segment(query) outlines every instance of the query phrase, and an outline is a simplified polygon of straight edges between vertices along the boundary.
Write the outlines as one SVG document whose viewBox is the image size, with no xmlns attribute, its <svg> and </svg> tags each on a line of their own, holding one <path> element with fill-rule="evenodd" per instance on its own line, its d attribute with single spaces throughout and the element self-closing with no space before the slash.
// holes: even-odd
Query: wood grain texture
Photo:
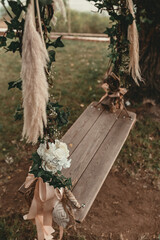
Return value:
<svg viewBox="0 0 160 240">
<path fill-rule="evenodd" d="M 71 155 L 72 163 L 70 168 L 63 171 L 63 174 L 67 177 L 71 177 L 73 182 L 75 183 L 81 176 L 90 162 L 93 157 L 99 148 L 101 144 L 106 137 L 106 136 L 114 124 L 120 112 L 115 113 L 117 114 L 112 114 L 105 110 L 104 110 L 94 123 L 85 136 L 74 151 L 73 151 Z"/>
<path fill-rule="evenodd" d="M 95 122 L 102 113 L 104 110 L 104 108 L 100 106 L 101 107 L 95 108 L 94 106 L 94 102 L 90 104 L 86 109 L 79 117 L 71 127 L 62 138 L 61 140 L 67 144 L 70 151 L 70 155 L 71 155 L 78 145 L 83 139 L 90 129 Z"/>
<path fill-rule="evenodd" d="M 73 189 L 73 193 L 77 199 L 81 203 L 79 204 L 85 203 L 85 208 L 81 208 L 80 210 L 76 210 L 75 214 L 76 220 L 80 221 L 80 223 L 84 219 L 88 212 L 102 185 L 108 174 L 122 147 L 136 119 L 136 114 L 132 113 L 129 113 L 132 119 L 120 117 L 115 123 L 112 128 L 108 133 L 108 134 L 97 151 L 92 160 Z"/>
</svg>

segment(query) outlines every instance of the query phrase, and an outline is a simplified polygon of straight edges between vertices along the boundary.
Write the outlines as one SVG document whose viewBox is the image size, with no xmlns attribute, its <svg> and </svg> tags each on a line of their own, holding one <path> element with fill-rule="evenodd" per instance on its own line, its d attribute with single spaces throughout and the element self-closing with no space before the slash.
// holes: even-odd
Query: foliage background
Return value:
<svg viewBox="0 0 160 240">
<path fill-rule="evenodd" d="M 76 33 L 97 33 L 101 34 L 105 32 L 106 26 L 109 26 L 109 17 L 97 13 L 79 12 L 75 10 L 70 10 L 71 18 L 71 32 Z M 63 16 L 59 13 L 56 14 L 57 18 L 57 23 L 55 27 L 53 25 L 52 27 L 53 31 L 60 32 L 68 32 L 68 22 L 65 22 Z"/>
</svg>

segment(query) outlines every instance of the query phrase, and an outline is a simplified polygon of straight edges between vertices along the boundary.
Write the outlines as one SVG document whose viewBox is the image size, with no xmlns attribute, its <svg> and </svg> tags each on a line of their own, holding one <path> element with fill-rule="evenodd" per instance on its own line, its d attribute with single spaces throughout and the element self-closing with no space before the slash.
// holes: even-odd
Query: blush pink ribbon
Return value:
<svg viewBox="0 0 160 240">
<path fill-rule="evenodd" d="M 38 240 L 52 240 L 53 238 L 52 233 L 56 232 L 55 231 L 52 226 L 52 212 L 54 208 L 54 207 L 58 202 L 62 200 L 64 190 L 63 188 L 59 189 L 55 189 L 54 187 L 49 185 L 48 183 L 44 183 L 42 179 L 40 178 L 35 178 L 33 174 L 28 174 L 28 175 L 25 182 L 25 188 L 27 188 L 36 180 L 37 180 L 34 192 L 34 196 L 28 214 L 24 216 L 25 221 L 26 220 L 31 220 L 36 224 Z"/>
</svg>

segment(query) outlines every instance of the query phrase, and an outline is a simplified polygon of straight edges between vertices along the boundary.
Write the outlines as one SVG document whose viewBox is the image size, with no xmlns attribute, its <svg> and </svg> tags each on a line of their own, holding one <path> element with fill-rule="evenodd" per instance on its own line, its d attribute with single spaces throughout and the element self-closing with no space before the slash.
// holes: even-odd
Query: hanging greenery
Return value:
<svg viewBox="0 0 160 240">
<path fill-rule="evenodd" d="M 0 47 L 2 47 L 8 52 L 19 52 L 20 56 L 23 56 L 22 50 L 24 30 L 25 24 L 25 14 L 27 10 L 27 7 L 30 2 L 28 0 L 25 5 L 24 2 L 19 0 L 18 1 L 10 0 L 5 1 L 3 0 L 1 2 L 8 16 L 10 20 L 4 20 L 7 25 L 7 30 L 4 35 L 0 37 Z M 53 82 L 51 74 L 51 68 L 54 61 L 55 63 L 56 48 L 65 46 L 61 40 L 61 36 L 53 41 L 49 38 L 49 34 L 51 30 L 50 24 L 53 17 L 54 11 L 52 3 L 52 0 L 40 0 L 39 3 L 40 14 L 44 41 L 48 54 L 49 58 L 47 64 L 47 68 L 45 69 L 45 73 L 49 87 L 53 87 Z M 50 97 L 47 103 L 46 107 L 47 119 L 46 126 L 43 126 L 43 132 L 42 136 L 38 138 L 38 144 L 47 144 L 53 141 L 60 136 L 59 132 L 63 126 L 65 126 L 68 122 L 68 118 L 69 112 L 64 109 L 63 106 Z M 32 157 L 31 159 L 33 163 L 30 172 L 36 177 L 42 177 L 43 181 L 48 183 L 56 188 L 66 187 L 70 188 L 72 184 L 70 178 L 68 179 L 63 176 L 60 170 L 59 170 L 53 175 L 51 171 L 42 169 L 42 163 L 43 159 L 37 153 L 33 153 Z M 14 116 L 15 120 L 21 120 L 24 115 L 24 106 L 22 103 L 18 103 Z M 22 83 L 22 79 L 20 77 L 18 80 L 9 82 L 8 85 L 8 90 L 15 88 L 22 90 L 24 87 Z M 36 27 L 37 31 L 40 32 L 40 27 L 38 24 L 38 13 L 35 7 Z M 8 4 L 10 8 L 7 7 Z"/>
<path fill-rule="evenodd" d="M 121 78 L 121 83 L 127 87 L 133 78 L 136 83 L 142 80 L 141 78 L 139 66 L 139 54 L 138 35 L 135 23 L 135 17 L 133 8 L 133 4 L 131 0 L 112 0 L 114 1 L 106 0 L 87 0 L 90 1 L 95 2 L 95 6 L 97 7 L 99 12 L 106 11 L 108 12 L 110 21 L 111 21 L 111 26 L 106 28 L 105 33 L 110 37 L 109 52 L 108 57 L 109 57 L 112 67 L 113 72 Z"/>
</svg>

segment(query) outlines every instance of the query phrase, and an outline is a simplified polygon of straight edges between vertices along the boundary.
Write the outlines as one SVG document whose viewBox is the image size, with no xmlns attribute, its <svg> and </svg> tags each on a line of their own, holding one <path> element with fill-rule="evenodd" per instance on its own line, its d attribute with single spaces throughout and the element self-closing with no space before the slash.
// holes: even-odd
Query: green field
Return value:
<svg viewBox="0 0 160 240">
<path fill-rule="evenodd" d="M 70 13 L 71 21 L 70 25 L 71 27 L 71 32 L 74 33 L 98 33 L 102 34 L 110 24 L 109 17 L 102 14 L 96 12 L 92 13 L 88 12 L 80 12 L 73 10 L 72 9 Z M 58 20 L 57 21 L 56 26 L 53 26 L 53 31 L 60 32 L 68 32 L 68 22 L 66 21 L 64 21 L 62 14 L 58 13 L 56 15 Z M 67 10 L 67 14 L 68 16 L 68 12 Z"/>
<path fill-rule="evenodd" d="M 91 43 L 68 41 L 64 41 L 65 47 L 57 50 L 56 61 L 52 69 L 54 80 L 54 86 L 51 93 L 54 97 L 57 100 L 66 107 L 68 107 L 70 112 L 69 126 L 73 123 L 87 105 L 94 100 L 98 100 L 103 91 L 100 88 L 100 82 L 107 67 L 107 45 L 103 43 Z M 2 150 L 0 156 L 1 161 L 3 161 L 7 154 L 12 155 L 18 162 L 21 158 L 17 150 L 19 151 L 19 142 L 21 138 L 22 122 L 14 122 L 14 115 L 17 104 L 22 104 L 21 92 L 17 89 L 8 90 L 8 82 L 17 80 L 19 77 L 21 62 L 20 57 L 16 54 L 6 53 L 1 50 L 0 61 L 1 76 L 0 81 L 1 92 L 0 99 L 1 114 L 0 119 L 0 130 L 1 134 L 0 141 L 0 146 Z"/>
<path fill-rule="evenodd" d="M 103 93 L 101 86 L 103 76 L 107 69 L 107 44 L 94 42 L 68 41 L 64 41 L 65 47 L 57 49 L 56 60 L 52 68 L 54 85 L 50 92 L 56 100 L 57 100 L 65 107 L 69 109 L 70 114 L 68 128 L 70 127 L 91 101 L 99 100 Z M 16 80 L 19 78 L 21 63 L 20 57 L 16 54 L 6 53 L 1 49 L 0 62 L 1 77 L 0 82 L 1 91 L 0 100 L 1 113 L 0 118 L 0 146 L 1 150 L 0 155 L 0 161 L 4 163 L 4 158 L 9 155 L 13 157 L 17 163 L 21 158 L 19 151 L 20 147 L 25 144 L 20 143 L 22 127 L 23 122 L 14 121 L 14 115 L 17 104 L 22 104 L 21 92 L 17 89 L 8 90 L 8 82 Z M 158 134 L 159 124 L 155 121 L 151 121 L 153 120 L 149 117 L 142 118 L 138 121 L 122 151 L 120 158 L 122 157 L 121 164 L 125 163 L 127 168 L 132 161 L 135 166 L 144 168 L 151 167 L 157 172 L 159 168 L 158 164 L 158 156 L 156 153 L 159 143 Z M 132 158 L 127 156 L 132 156 Z"/>
</svg>

